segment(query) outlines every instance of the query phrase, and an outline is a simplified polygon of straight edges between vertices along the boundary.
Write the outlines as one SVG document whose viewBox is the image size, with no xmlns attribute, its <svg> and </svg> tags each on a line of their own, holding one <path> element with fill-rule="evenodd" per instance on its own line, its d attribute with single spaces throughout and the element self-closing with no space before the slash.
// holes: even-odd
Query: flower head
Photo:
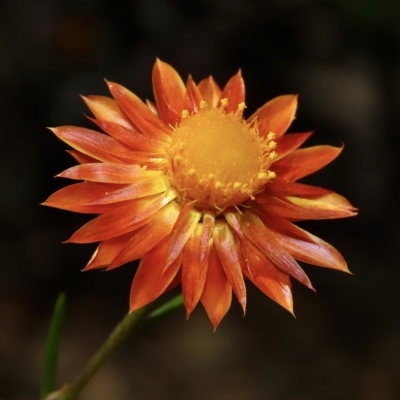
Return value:
<svg viewBox="0 0 400 400">
<path fill-rule="evenodd" d="M 299 179 L 320 169 L 337 157 L 343 149 L 325 145 L 299 149 L 311 133 L 295 133 L 284 135 L 294 117 L 297 105 L 297 95 L 280 96 L 268 102 L 247 119 L 243 119 L 244 104 L 244 83 L 240 72 L 233 76 L 222 91 L 210 76 L 196 85 L 190 76 L 185 85 L 175 70 L 169 65 L 157 60 L 153 70 L 154 102 L 145 103 L 125 88 L 115 83 L 107 82 L 113 98 L 97 96 L 82 97 L 96 118 L 90 118 L 105 134 L 83 128 L 67 126 L 52 129 L 54 134 L 73 148 L 70 153 L 80 163 L 57 176 L 83 181 L 62 189 L 50 196 L 45 205 L 82 213 L 100 214 L 73 234 L 68 241 L 76 243 L 101 242 L 84 270 L 100 268 L 113 269 L 133 260 L 141 259 L 131 288 L 130 307 L 132 311 L 149 303 L 174 286 L 181 284 L 187 316 L 201 300 L 214 327 L 218 325 L 230 306 L 233 291 L 244 311 L 246 307 L 245 278 L 252 282 L 269 297 L 291 312 L 293 306 L 290 278 L 294 278 L 312 289 L 310 281 L 296 260 L 348 272 L 344 258 L 330 245 L 292 223 L 299 220 L 340 218 L 355 215 L 355 210 L 345 198 L 329 190 L 299 183 Z"/>
</svg>

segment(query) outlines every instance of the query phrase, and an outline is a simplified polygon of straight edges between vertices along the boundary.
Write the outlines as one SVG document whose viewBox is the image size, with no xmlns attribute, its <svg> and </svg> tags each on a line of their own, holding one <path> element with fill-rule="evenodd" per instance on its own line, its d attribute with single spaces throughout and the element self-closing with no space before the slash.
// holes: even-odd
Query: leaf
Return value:
<svg viewBox="0 0 400 400">
<path fill-rule="evenodd" d="M 61 333 L 64 321 L 66 298 L 64 293 L 60 293 L 57 299 L 54 309 L 52 317 L 45 347 L 44 363 L 41 390 L 41 398 L 45 398 L 50 393 L 55 390 L 58 356 Z"/>
</svg>

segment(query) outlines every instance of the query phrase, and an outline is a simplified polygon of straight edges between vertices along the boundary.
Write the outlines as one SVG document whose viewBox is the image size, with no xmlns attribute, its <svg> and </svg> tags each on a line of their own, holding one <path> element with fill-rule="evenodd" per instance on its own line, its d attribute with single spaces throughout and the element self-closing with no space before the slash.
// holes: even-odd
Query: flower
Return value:
<svg viewBox="0 0 400 400">
<path fill-rule="evenodd" d="M 84 270 L 100 268 L 113 269 L 133 260 L 141 259 L 133 281 L 130 298 L 130 312 L 146 305 L 174 286 L 181 284 L 187 316 L 201 300 L 215 329 L 229 309 L 233 291 L 245 312 L 246 306 L 245 277 L 272 299 L 291 312 L 293 305 L 290 277 L 313 289 L 310 281 L 296 260 L 342 271 L 348 271 L 345 260 L 332 246 L 295 225 L 294 221 L 348 217 L 356 214 L 351 204 L 343 197 L 329 190 L 300 183 L 296 181 L 320 169 L 337 157 L 343 149 L 325 145 L 299 149 L 312 132 L 284 134 L 294 118 L 297 105 L 297 95 L 279 96 L 268 102 L 246 120 L 242 117 L 244 107 L 244 84 L 240 71 L 229 80 L 222 91 L 210 76 L 196 85 L 189 75 L 185 86 L 178 73 L 169 65 L 157 59 L 152 74 L 155 102 L 143 102 L 134 94 L 117 83 L 107 82 L 112 97 L 90 96 L 82 98 L 96 118 L 90 118 L 105 134 L 84 128 L 68 126 L 51 129 L 54 134 L 73 148 L 69 153 L 80 163 L 57 176 L 84 181 L 64 188 L 50 196 L 45 205 L 76 212 L 100 214 L 73 234 L 68 242 L 80 243 L 101 242 Z"/>
</svg>

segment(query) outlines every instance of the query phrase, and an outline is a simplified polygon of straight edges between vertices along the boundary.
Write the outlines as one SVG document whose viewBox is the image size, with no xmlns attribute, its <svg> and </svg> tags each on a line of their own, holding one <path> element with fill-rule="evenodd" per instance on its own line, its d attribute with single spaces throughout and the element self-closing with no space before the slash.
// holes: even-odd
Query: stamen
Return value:
<svg viewBox="0 0 400 400">
<path fill-rule="evenodd" d="M 267 136 L 267 139 L 270 141 L 274 139 L 275 139 L 276 136 L 274 132 L 270 131 Z"/>
<path fill-rule="evenodd" d="M 268 156 L 270 160 L 274 161 L 277 157 L 278 156 L 276 152 L 274 151 L 273 151 L 268 155 L 270 156 Z"/>
<path fill-rule="evenodd" d="M 182 197 L 189 201 L 196 200 L 197 209 L 213 210 L 219 212 L 230 206 L 241 207 L 247 199 L 253 199 L 276 174 L 268 169 L 278 156 L 274 150 L 277 146 L 274 132 L 269 132 L 265 138 L 259 135 L 258 120 L 245 121 L 242 117 L 242 113 L 246 106 L 244 102 L 238 104 L 235 112 L 226 112 L 226 107 L 229 102 L 228 98 L 221 98 L 218 106 L 211 108 L 206 101 L 201 100 L 197 111 L 191 113 L 187 110 L 182 110 L 182 119 L 180 125 L 173 129 L 172 145 L 169 151 L 171 163 L 169 173 L 172 186 L 177 188 Z"/>
<path fill-rule="evenodd" d="M 178 164 L 182 161 L 182 157 L 178 155 L 177 154 L 174 158 L 175 163 Z"/>
<path fill-rule="evenodd" d="M 247 108 L 246 104 L 244 102 L 240 102 L 242 103 L 239 103 L 238 108 L 239 111 L 241 111 L 245 109 L 246 108 Z"/>
<path fill-rule="evenodd" d="M 208 103 L 206 101 L 202 100 L 201 102 L 200 100 L 200 109 L 203 109 L 208 107 Z"/>
<path fill-rule="evenodd" d="M 261 180 L 266 180 L 268 177 L 266 172 L 259 172 L 257 176 L 258 179 Z"/>
<path fill-rule="evenodd" d="M 272 150 L 276 148 L 277 144 L 275 141 L 271 141 L 268 143 L 268 147 Z"/>
</svg>

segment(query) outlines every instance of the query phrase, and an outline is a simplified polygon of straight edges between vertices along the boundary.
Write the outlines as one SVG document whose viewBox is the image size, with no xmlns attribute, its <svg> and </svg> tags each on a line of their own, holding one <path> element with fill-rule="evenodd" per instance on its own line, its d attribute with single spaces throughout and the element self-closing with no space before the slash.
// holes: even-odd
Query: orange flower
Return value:
<svg viewBox="0 0 400 400">
<path fill-rule="evenodd" d="M 153 70 L 154 102 L 145 103 L 125 88 L 115 83 L 107 82 L 113 98 L 98 96 L 82 97 L 96 118 L 91 119 L 105 134 L 83 128 L 67 126 L 52 129 L 54 134 L 73 148 L 70 153 L 80 163 L 57 176 L 84 181 L 64 188 L 54 194 L 43 204 L 76 212 L 100 214 L 73 234 L 68 242 L 80 243 L 101 242 L 84 270 L 100 268 L 113 269 L 133 260 L 141 259 L 131 289 L 130 312 L 146 305 L 174 286 L 181 284 L 187 316 L 201 300 L 214 327 L 218 325 L 230 306 L 233 290 L 244 311 L 246 307 L 246 289 L 244 277 L 252 282 L 269 297 L 292 313 L 291 276 L 313 290 L 309 279 L 295 260 L 348 272 L 345 260 L 334 247 L 291 223 L 299 220 L 340 218 L 355 215 L 355 210 L 345 198 L 329 190 L 298 183 L 299 179 L 320 169 L 337 157 L 342 149 L 325 145 L 298 149 L 312 133 L 284 134 L 294 118 L 297 105 L 297 95 L 280 96 L 267 103 L 246 120 L 242 116 L 244 108 L 244 83 L 240 72 L 231 78 L 222 91 L 210 76 L 196 85 L 189 75 L 186 85 L 170 65 L 157 60 Z"/>
</svg>

